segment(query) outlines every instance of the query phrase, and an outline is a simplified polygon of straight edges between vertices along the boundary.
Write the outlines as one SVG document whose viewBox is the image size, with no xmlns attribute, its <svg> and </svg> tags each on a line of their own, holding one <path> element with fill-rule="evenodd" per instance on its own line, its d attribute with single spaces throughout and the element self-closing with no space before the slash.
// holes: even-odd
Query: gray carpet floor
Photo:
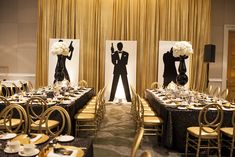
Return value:
<svg viewBox="0 0 235 157">
<path fill-rule="evenodd" d="M 106 106 L 106 113 L 100 128 L 94 141 L 94 157 L 130 157 L 131 148 L 135 134 L 135 124 L 130 113 L 130 109 L 131 105 L 129 104 L 120 104 L 108 103 Z M 138 151 L 138 155 L 146 149 L 151 151 L 154 157 L 179 157 L 183 155 L 173 150 L 170 150 L 158 145 L 156 141 L 157 140 L 155 136 L 144 136 L 140 147 Z"/>
</svg>

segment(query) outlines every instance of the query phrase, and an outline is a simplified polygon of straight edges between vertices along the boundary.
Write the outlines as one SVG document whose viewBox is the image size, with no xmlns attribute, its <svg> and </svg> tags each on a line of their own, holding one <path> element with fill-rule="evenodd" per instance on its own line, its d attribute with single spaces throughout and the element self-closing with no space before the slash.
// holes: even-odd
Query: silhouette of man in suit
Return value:
<svg viewBox="0 0 235 157">
<path fill-rule="evenodd" d="M 127 71 L 126 66 L 128 63 L 128 58 L 129 54 L 126 52 L 121 49 L 123 49 L 123 45 L 122 42 L 118 42 L 117 45 L 118 51 L 114 51 L 113 45 L 112 43 L 111 50 L 111 56 L 112 62 L 114 66 L 113 76 L 113 80 L 112 85 L 110 97 L 109 101 L 113 101 L 115 96 L 116 91 L 119 78 L 121 76 L 125 93 L 126 97 L 126 99 L 129 103 L 131 101 L 131 97 L 130 94 L 128 81 L 127 76 Z"/>
<path fill-rule="evenodd" d="M 164 72 L 163 76 L 164 78 L 164 82 L 163 84 L 164 88 L 168 86 L 167 85 L 172 81 L 175 83 L 176 83 L 177 71 L 176 72 L 175 62 L 180 60 L 180 58 L 178 57 L 174 57 L 173 54 L 173 48 L 171 48 L 169 52 L 168 50 L 165 54 L 164 52 L 163 58 L 164 66 Z"/>
</svg>

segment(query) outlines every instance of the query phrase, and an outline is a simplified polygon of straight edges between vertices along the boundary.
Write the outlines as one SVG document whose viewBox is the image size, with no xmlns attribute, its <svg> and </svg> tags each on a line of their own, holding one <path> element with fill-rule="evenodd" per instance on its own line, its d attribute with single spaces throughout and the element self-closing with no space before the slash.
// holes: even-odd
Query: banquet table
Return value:
<svg viewBox="0 0 235 157">
<path fill-rule="evenodd" d="M 77 112 L 80 109 L 89 101 L 94 94 L 94 88 L 87 88 L 85 89 L 79 89 L 78 92 L 80 95 L 77 97 L 72 98 L 74 99 L 62 101 L 52 104 L 52 105 L 56 105 L 61 106 L 66 109 L 70 116 L 71 120 L 71 134 L 74 135 L 75 131 L 75 123 L 74 116 Z M 26 96 L 21 98 L 17 98 L 17 101 L 10 101 L 15 99 L 12 99 L 12 97 L 8 98 L 10 102 L 10 103 L 14 103 L 21 104 L 26 110 L 26 104 L 28 99 L 33 96 L 40 96 L 44 98 L 44 99 L 48 99 L 48 98 L 49 95 L 42 94 L 44 95 L 29 95 L 31 96 L 26 95 Z M 61 121 L 60 120 L 61 117 L 59 117 L 55 114 L 52 114 L 51 117 L 52 119 Z M 1 103 L 0 104 L 0 111 L 6 106 Z M 41 91 L 39 92 L 34 92 L 37 93 L 44 93 Z M 48 107 L 50 107 L 51 106 L 48 102 Z M 51 101 L 54 99 L 49 98 Z M 36 108 L 35 111 L 37 110 Z"/>
<path fill-rule="evenodd" d="M 80 148 L 81 148 L 84 153 L 83 157 L 92 157 L 94 156 L 93 151 L 93 143 L 91 139 L 79 138 L 74 138 L 74 140 L 69 142 L 57 142 L 61 145 L 66 146 L 74 146 Z M 4 152 L 4 147 L 5 149 L 6 143 L 8 141 L 4 140 L 0 140 L 0 146 L 1 144 L 0 151 L 0 155 L 1 157 L 6 156 L 13 157 L 17 156 L 17 157 L 19 156 L 18 153 L 8 153 Z M 49 144 L 50 140 L 53 140 L 50 138 L 49 140 L 44 143 L 40 144 L 39 144 L 35 147 L 41 151 L 45 146 L 47 146 Z"/>
<path fill-rule="evenodd" d="M 181 109 L 175 105 L 169 106 L 166 105 L 157 99 L 156 93 L 154 93 L 155 91 L 147 89 L 146 91 L 145 89 L 145 97 L 148 101 L 153 110 L 162 118 L 164 122 L 163 127 L 163 131 L 162 144 L 167 147 L 170 148 L 174 148 L 181 152 L 185 150 L 187 128 L 193 126 L 199 126 L 198 122 L 198 118 L 200 110 L 194 109 Z M 232 126 L 232 121 L 231 123 L 232 115 L 232 110 L 225 110 L 224 112 L 224 116 L 223 120 L 222 127 L 227 126 Z M 215 116 L 215 111 L 211 110 L 208 116 L 212 117 Z"/>
</svg>

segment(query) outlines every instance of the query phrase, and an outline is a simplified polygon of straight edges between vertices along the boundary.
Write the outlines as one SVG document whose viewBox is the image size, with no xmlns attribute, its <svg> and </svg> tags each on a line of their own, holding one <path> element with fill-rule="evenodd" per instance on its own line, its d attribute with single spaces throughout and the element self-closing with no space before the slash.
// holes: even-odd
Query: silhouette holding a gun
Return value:
<svg viewBox="0 0 235 157">
<path fill-rule="evenodd" d="M 113 80 L 112 84 L 110 97 L 109 101 L 113 101 L 115 96 L 116 91 L 119 78 L 121 76 L 125 93 L 126 97 L 126 99 L 129 103 L 131 101 L 131 97 L 130 94 L 128 81 L 127 76 L 127 70 L 126 66 L 128 63 L 128 59 L 129 55 L 128 52 L 123 51 L 123 46 L 122 42 L 120 42 L 116 44 L 118 49 L 117 51 L 114 51 L 113 43 L 112 42 L 111 49 L 111 56 L 112 64 L 114 65 L 113 76 Z"/>
<path fill-rule="evenodd" d="M 73 53 L 74 49 L 73 44 L 72 46 L 73 41 L 71 41 L 69 46 L 69 50 L 70 54 L 69 56 L 61 55 L 63 54 L 57 55 L 58 61 L 57 59 L 57 64 L 55 70 L 54 79 L 54 83 L 56 83 L 58 81 L 63 81 L 65 79 L 69 81 L 70 83 L 70 78 L 68 72 L 66 68 L 66 59 L 67 59 L 71 60 Z M 59 40 L 59 42 L 63 42 L 63 40 Z"/>
</svg>

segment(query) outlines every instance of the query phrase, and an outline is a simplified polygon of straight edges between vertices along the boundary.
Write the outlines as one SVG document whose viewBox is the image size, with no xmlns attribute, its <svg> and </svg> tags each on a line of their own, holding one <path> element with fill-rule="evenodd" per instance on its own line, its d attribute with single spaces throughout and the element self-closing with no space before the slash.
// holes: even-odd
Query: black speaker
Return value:
<svg viewBox="0 0 235 157">
<path fill-rule="evenodd" d="M 204 62 L 215 62 L 215 47 L 216 49 L 215 45 L 211 44 L 207 44 L 206 46 L 205 44 L 204 51 Z"/>
</svg>

